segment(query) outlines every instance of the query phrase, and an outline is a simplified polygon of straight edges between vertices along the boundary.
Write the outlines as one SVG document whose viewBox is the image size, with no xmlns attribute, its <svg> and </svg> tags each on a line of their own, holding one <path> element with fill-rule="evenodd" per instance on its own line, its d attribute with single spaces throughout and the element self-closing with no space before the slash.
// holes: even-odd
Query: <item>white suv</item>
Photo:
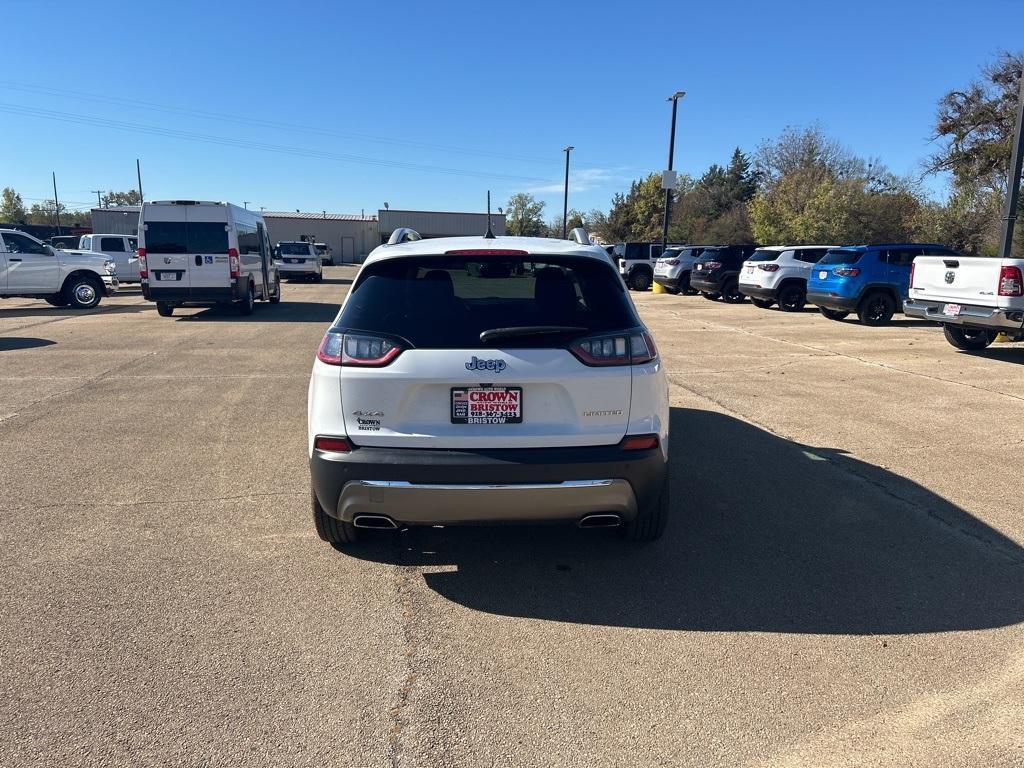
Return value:
<svg viewBox="0 0 1024 768">
<path fill-rule="evenodd" d="M 806 303 L 807 279 L 814 265 L 834 246 L 810 245 L 806 246 L 775 246 L 759 248 L 742 264 L 738 280 L 740 292 L 750 297 L 753 304 L 761 308 L 768 308 L 777 302 L 781 310 L 793 312 L 801 311 Z"/>
<path fill-rule="evenodd" d="M 275 250 L 276 255 L 280 260 L 279 271 L 280 275 L 287 278 L 304 277 L 310 278 L 317 282 L 322 281 L 322 267 L 321 256 L 315 247 L 314 243 L 302 241 L 283 241 L 278 243 Z"/>
<path fill-rule="evenodd" d="M 662 256 L 656 262 L 654 270 L 654 282 L 662 286 L 665 291 L 674 294 L 681 292 L 685 294 L 696 292 L 690 287 L 690 279 L 694 263 L 708 246 L 673 246 L 666 250 Z"/>
<path fill-rule="evenodd" d="M 319 537 L 337 546 L 353 543 L 361 529 L 468 523 L 560 521 L 586 527 L 619 526 L 628 540 L 650 541 L 663 532 L 669 509 L 667 470 L 669 417 L 667 379 L 654 343 L 603 249 L 570 241 L 511 237 L 471 237 L 405 241 L 401 230 L 368 257 L 318 351 L 308 392 L 308 436 L 314 521 Z"/>
</svg>

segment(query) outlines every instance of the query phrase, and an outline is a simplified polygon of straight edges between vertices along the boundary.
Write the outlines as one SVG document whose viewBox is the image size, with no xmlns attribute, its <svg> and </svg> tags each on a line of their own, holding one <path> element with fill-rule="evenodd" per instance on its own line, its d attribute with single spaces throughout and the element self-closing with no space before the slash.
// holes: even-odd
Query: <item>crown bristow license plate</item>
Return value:
<svg viewBox="0 0 1024 768">
<path fill-rule="evenodd" d="M 456 424 L 513 424 L 522 423 L 523 405 L 523 393 L 521 387 L 453 387 L 451 391 L 451 423 Z"/>
</svg>

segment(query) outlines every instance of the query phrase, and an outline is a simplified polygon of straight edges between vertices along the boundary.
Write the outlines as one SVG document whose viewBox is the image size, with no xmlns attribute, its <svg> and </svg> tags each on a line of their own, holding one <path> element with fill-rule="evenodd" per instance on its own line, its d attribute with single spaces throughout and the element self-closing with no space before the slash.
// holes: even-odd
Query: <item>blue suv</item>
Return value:
<svg viewBox="0 0 1024 768">
<path fill-rule="evenodd" d="M 908 297 L 911 271 L 914 258 L 921 255 L 962 256 L 957 252 L 939 244 L 904 244 L 891 244 L 848 246 L 830 250 L 813 268 L 807 283 L 807 301 L 817 306 L 823 315 L 831 320 L 842 320 L 852 312 L 856 312 L 861 323 L 870 326 L 886 325 Z"/>
</svg>

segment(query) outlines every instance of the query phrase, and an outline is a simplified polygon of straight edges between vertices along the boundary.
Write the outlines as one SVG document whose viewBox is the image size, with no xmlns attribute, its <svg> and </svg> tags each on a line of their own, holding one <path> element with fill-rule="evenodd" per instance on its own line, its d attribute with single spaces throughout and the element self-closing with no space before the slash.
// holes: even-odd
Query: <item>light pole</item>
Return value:
<svg viewBox="0 0 1024 768">
<path fill-rule="evenodd" d="M 666 99 L 672 102 L 672 112 L 670 134 L 668 165 L 668 171 L 673 171 L 674 148 L 676 129 L 676 121 L 678 100 L 685 96 L 685 91 L 677 91 Z M 666 187 L 665 196 L 662 241 L 662 252 L 667 246 L 667 240 L 671 209 L 672 189 Z"/>
<path fill-rule="evenodd" d="M 564 190 L 563 213 L 563 239 L 567 238 L 567 210 L 568 193 L 570 152 L 575 149 L 571 145 L 564 148 L 565 156 L 565 173 Z"/>
<path fill-rule="evenodd" d="M 1009 258 L 1012 250 L 1022 172 L 1022 164 L 1024 164 L 1024 77 L 1022 77 L 1020 86 L 1019 99 L 1014 141 L 1008 178 L 1007 196 L 1005 204 L 1005 214 L 1003 219 L 1000 248 L 1000 257 Z"/>
</svg>

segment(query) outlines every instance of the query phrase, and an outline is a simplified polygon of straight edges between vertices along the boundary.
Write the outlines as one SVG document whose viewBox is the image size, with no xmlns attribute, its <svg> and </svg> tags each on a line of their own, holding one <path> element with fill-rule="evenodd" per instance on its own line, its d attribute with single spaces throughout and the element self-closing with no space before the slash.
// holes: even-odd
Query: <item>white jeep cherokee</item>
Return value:
<svg viewBox="0 0 1024 768">
<path fill-rule="evenodd" d="M 667 465 L 669 420 L 667 380 L 653 341 L 603 249 L 569 241 L 508 237 L 467 237 L 399 242 L 378 247 L 368 257 L 318 351 L 308 391 L 308 432 L 313 516 L 319 537 L 337 546 L 354 542 L 360 529 L 468 523 L 561 521 L 586 527 L 619 526 L 628 540 L 649 541 L 662 535 L 669 510 Z"/>
</svg>

